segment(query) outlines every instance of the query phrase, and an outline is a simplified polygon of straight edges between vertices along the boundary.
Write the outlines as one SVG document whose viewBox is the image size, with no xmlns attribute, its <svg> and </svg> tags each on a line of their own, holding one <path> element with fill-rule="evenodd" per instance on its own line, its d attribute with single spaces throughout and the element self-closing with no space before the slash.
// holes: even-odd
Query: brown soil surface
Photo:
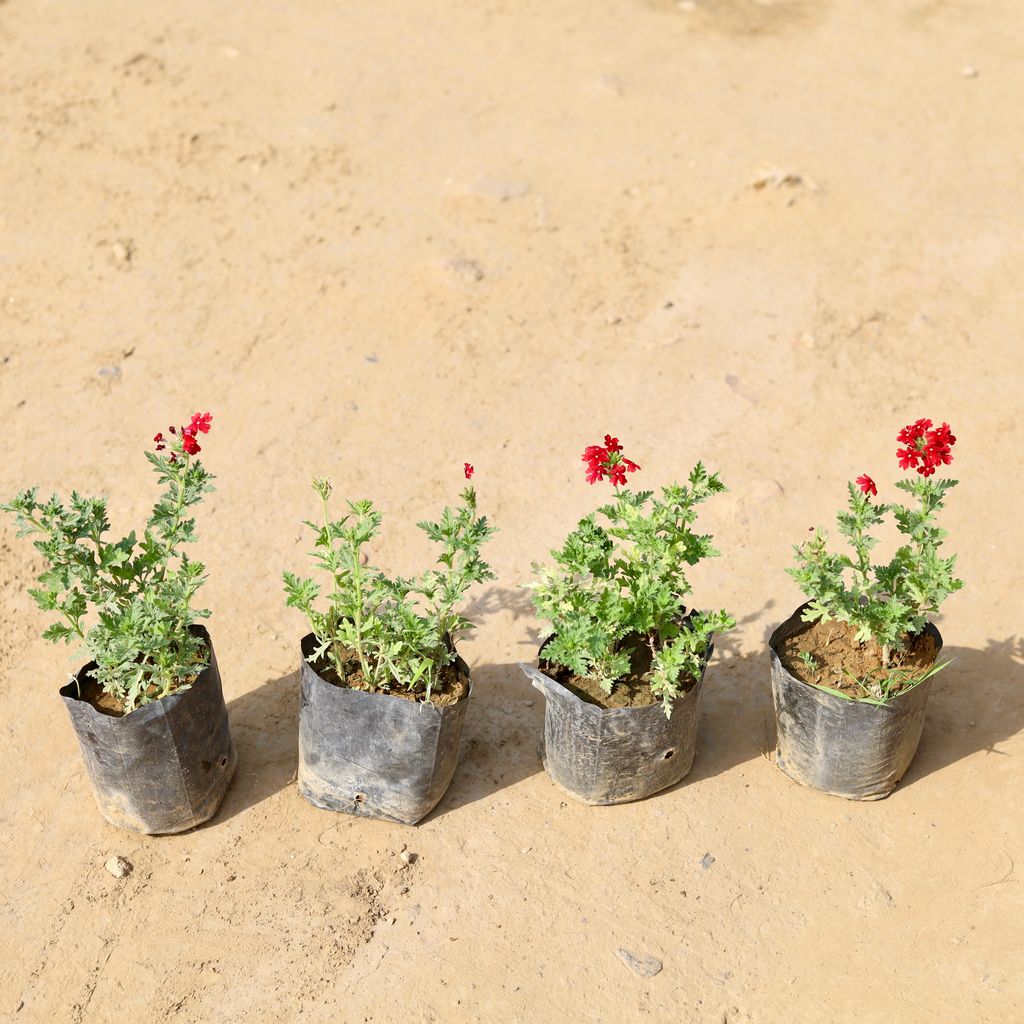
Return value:
<svg viewBox="0 0 1024 1024">
<path fill-rule="evenodd" d="M 90 703 L 103 714 L 113 717 L 123 717 L 125 713 L 125 704 L 121 699 L 103 690 L 93 676 L 91 670 L 79 677 L 79 696 Z M 192 685 L 199 676 L 194 675 L 187 678 L 184 682 L 178 681 L 165 696 L 170 696 L 177 692 L 184 687 Z M 150 695 L 159 692 L 158 687 L 151 685 L 149 689 Z M 197 659 L 197 663 L 206 659 L 204 654 Z M 204 645 L 203 652 L 207 651 Z"/>
<path fill-rule="evenodd" d="M 119 699 L 103 690 L 90 674 L 83 679 L 80 678 L 80 689 L 79 694 L 82 699 L 86 701 L 103 714 L 113 717 L 124 717 L 124 703 Z"/>
<path fill-rule="evenodd" d="M 340 679 L 334 667 L 323 659 L 314 666 L 318 674 L 325 680 L 337 686 L 363 690 L 374 693 L 384 694 L 415 702 L 427 702 L 426 692 L 413 692 L 398 686 L 392 688 L 370 687 L 366 685 L 365 677 L 359 665 L 357 656 L 353 653 L 350 660 L 345 663 L 346 672 L 344 680 Z M 439 671 L 439 685 L 433 688 L 430 695 L 430 702 L 439 706 L 445 706 L 457 703 L 467 694 L 469 688 L 468 683 L 453 665 L 446 665 Z"/>
<path fill-rule="evenodd" d="M 891 653 L 889 669 L 883 668 L 883 651 L 873 639 L 861 644 L 855 639 L 856 629 L 845 622 L 819 622 L 804 625 L 800 631 L 784 641 L 779 652 L 780 660 L 790 673 L 805 682 L 838 690 L 854 698 L 882 696 L 876 689 L 879 684 L 892 676 L 897 678 L 887 690 L 889 696 L 894 696 L 914 685 L 935 664 L 936 652 L 934 639 L 928 634 L 905 638 L 903 650 Z M 801 653 L 809 653 L 814 660 L 813 666 L 800 658 Z"/>
<path fill-rule="evenodd" d="M 574 674 L 563 666 L 546 663 L 540 663 L 540 670 L 573 692 L 584 701 L 606 708 L 641 707 L 651 705 L 658 700 L 645 680 L 631 677 L 617 681 L 610 695 L 606 694 L 595 680 Z"/>
<path fill-rule="evenodd" d="M 126 714 L 124 703 L 117 697 L 103 690 L 91 675 L 87 675 L 80 683 L 80 697 L 102 713 L 114 717 L 122 717 Z M 187 682 L 176 684 L 166 696 L 170 696 L 177 692 L 184 687 L 192 685 L 196 680 L 197 676 L 193 676 Z M 154 692 L 156 687 L 151 688 Z"/>
<path fill-rule="evenodd" d="M 648 679 L 651 662 L 650 650 L 645 644 L 627 639 L 623 646 L 633 646 L 630 676 L 617 680 L 610 695 L 605 693 L 595 679 L 577 675 L 564 666 L 545 661 L 539 663 L 540 670 L 570 690 L 583 700 L 604 708 L 645 707 L 660 701 L 652 692 Z M 682 680 L 681 693 L 688 692 L 696 683 L 696 679 Z"/>
<path fill-rule="evenodd" d="M 201 456 L 218 481 L 195 514 L 214 639 L 240 765 L 217 818 L 191 834 L 156 839 L 114 831 L 100 818 L 57 689 L 81 663 L 38 637 L 49 621 L 24 591 L 43 567 L 38 553 L 0 516 L 0 835 L 0 1019 L 18 1024 L 337 1024 L 602 1021 L 606 1024 L 1019 1023 L 1024 1016 L 1024 821 L 1019 800 L 1024 749 L 1023 562 L 1019 509 L 1024 506 L 1024 323 L 1023 6 L 1018 0 L 900 0 L 468 0 L 252 3 L 5 0 L 0 14 L 0 497 L 26 486 L 107 494 L 116 534 L 140 527 L 158 492 L 142 451 L 156 432 L 200 409 L 215 416 Z M 544 703 L 517 666 L 536 656 L 538 624 L 520 584 L 606 492 L 585 483 L 580 452 L 612 431 L 643 469 L 630 484 L 655 487 L 686 475 L 700 457 L 731 489 L 702 507 L 701 524 L 724 554 L 692 571 L 695 603 L 732 610 L 741 625 L 719 639 L 704 682 L 696 762 L 684 783 L 641 803 L 599 809 L 575 803 L 548 781 L 538 754 Z M 330 476 L 338 498 L 373 497 L 386 520 L 373 560 L 394 575 L 418 573 L 432 549 L 414 525 L 456 498 L 470 460 L 481 506 L 501 529 L 486 551 L 499 579 L 475 594 L 468 612 L 480 628 L 459 648 L 474 672 L 459 768 L 440 806 L 415 829 L 312 809 L 295 791 L 300 614 L 283 603 L 281 570 L 306 565 L 313 474 Z M 897 430 L 921 415 L 949 421 L 959 439 L 944 524 L 967 587 L 949 598 L 938 624 L 954 663 L 935 678 L 919 755 L 893 796 L 875 804 L 849 803 L 797 787 L 775 769 L 767 637 L 802 599 L 785 569 L 811 525 L 833 526 L 848 481 L 867 471 L 892 501 Z M 655 977 L 635 975 L 616 950 L 663 962 Z M 102 865 L 118 854 L 135 868 L 117 880 Z"/>
</svg>

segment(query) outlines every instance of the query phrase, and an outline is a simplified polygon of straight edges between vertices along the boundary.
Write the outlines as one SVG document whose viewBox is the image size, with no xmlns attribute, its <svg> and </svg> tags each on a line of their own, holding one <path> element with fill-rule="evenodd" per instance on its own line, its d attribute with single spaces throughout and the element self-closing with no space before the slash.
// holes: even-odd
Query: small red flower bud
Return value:
<svg viewBox="0 0 1024 1024">
<path fill-rule="evenodd" d="M 471 479 L 475 471 L 474 466 L 467 462 L 464 465 L 464 473 L 467 480 Z"/>
</svg>

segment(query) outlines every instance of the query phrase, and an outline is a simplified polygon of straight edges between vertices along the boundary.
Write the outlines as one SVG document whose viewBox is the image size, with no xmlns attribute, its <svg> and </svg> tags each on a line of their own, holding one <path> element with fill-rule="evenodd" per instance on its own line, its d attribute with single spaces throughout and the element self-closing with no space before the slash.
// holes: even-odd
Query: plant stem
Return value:
<svg viewBox="0 0 1024 1024">
<path fill-rule="evenodd" d="M 351 562 L 351 570 L 353 577 L 356 601 L 353 611 L 353 617 L 356 639 L 356 651 L 364 677 L 367 689 L 371 688 L 375 678 L 370 673 L 362 642 L 363 594 L 359 546 L 354 544 L 350 546 Z"/>
<path fill-rule="evenodd" d="M 183 469 L 177 479 L 178 495 L 171 526 L 168 530 L 164 545 L 165 547 L 163 560 L 156 582 L 162 582 L 165 578 L 169 562 L 170 553 L 173 551 L 174 539 L 179 526 L 182 512 L 185 504 L 185 481 L 190 463 L 191 456 L 185 453 Z"/>
</svg>

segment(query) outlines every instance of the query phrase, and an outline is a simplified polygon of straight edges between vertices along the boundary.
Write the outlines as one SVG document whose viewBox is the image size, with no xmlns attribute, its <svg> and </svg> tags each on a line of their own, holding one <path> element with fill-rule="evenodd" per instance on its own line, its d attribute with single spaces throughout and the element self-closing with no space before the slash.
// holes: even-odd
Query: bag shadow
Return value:
<svg viewBox="0 0 1024 1024">
<path fill-rule="evenodd" d="M 985 648 L 948 647 L 943 649 L 942 655 L 953 662 L 934 677 L 922 738 L 917 754 L 899 786 L 903 789 L 973 754 L 983 751 L 989 756 L 1012 756 L 1006 751 L 999 750 L 997 746 L 1024 730 L 1024 638 L 1013 637 L 1002 640 L 989 639 Z"/>
<path fill-rule="evenodd" d="M 531 685 L 516 663 L 481 665 L 473 669 L 474 691 L 466 715 L 457 768 L 450 787 L 436 808 L 423 821 L 431 821 L 457 809 L 488 798 L 542 771 L 539 748 L 544 726 L 544 699 Z"/>
<path fill-rule="evenodd" d="M 298 669 L 286 675 L 268 680 L 258 687 L 229 701 L 227 707 L 232 738 L 238 754 L 238 764 L 235 775 L 219 811 L 207 826 L 224 822 L 273 796 L 294 782 L 297 776 L 298 750 L 299 676 Z"/>
</svg>

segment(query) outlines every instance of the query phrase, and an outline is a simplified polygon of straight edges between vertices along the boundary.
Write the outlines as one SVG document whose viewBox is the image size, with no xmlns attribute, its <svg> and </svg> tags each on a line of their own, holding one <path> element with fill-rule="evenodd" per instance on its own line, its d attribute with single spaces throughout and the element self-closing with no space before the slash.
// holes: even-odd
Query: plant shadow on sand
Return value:
<svg viewBox="0 0 1024 1024">
<path fill-rule="evenodd" d="M 235 775 L 219 811 L 206 827 L 224 822 L 271 797 L 294 782 L 296 778 L 298 753 L 299 673 L 297 669 L 287 675 L 267 681 L 255 689 L 235 698 L 227 704 L 232 737 L 238 754 L 238 764 Z"/>
<path fill-rule="evenodd" d="M 706 672 L 702 689 L 696 753 L 691 771 L 678 784 L 661 792 L 666 793 L 725 773 L 740 765 L 773 760 L 775 744 L 775 723 L 770 684 L 770 668 L 766 642 L 762 649 L 741 653 L 736 631 L 714 637 L 715 650 Z M 761 608 L 738 621 L 737 627 L 759 621 L 774 605 L 774 600 L 769 600 Z M 773 625 L 765 633 L 770 636 Z"/>
<path fill-rule="evenodd" d="M 544 712 L 543 698 L 530 684 L 516 663 L 481 665 L 473 669 L 474 691 L 466 716 L 457 769 L 449 789 L 438 805 L 425 820 L 431 820 L 477 801 L 490 798 L 543 770 L 538 749 L 543 730 Z"/>
<path fill-rule="evenodd" d="M 1009 753 L 998 749 L 998 745 L 1024 730 L 1024 639 L 1014 637 L 1003 640 L 989 640 L 984 649 L 949 647 L 943 649 L 942 656 L 953 662 L 938 674 L 933 681 L 921 743 L 916 756 L 898 788 L 903 789 L 977 752 L 985 751 L 987 757 L 1007 757 Z"/>
<path fill-rule="evenodd" d="M 539 748 L 544 718 L 544 699 L 530 684 L 516 662 L 479 665 L 473 668 L 474 691 L 466 716 L 457 769 L 448 791 L 425 821 L 430 821 L 458 808 L 492 796 L 542 771 Z M 501 613 L 511 613 L 513 622 L 533 618 L 533 607 L 529 591 L 518 587 L 490 586 L 467 606 L 464 615 L 482 628 L 488 617 Z M 535 627 L 526 628 L 522 642 L 525 660 L 531 660 L 539 645 L 539 634 Z"/>
</svg>

